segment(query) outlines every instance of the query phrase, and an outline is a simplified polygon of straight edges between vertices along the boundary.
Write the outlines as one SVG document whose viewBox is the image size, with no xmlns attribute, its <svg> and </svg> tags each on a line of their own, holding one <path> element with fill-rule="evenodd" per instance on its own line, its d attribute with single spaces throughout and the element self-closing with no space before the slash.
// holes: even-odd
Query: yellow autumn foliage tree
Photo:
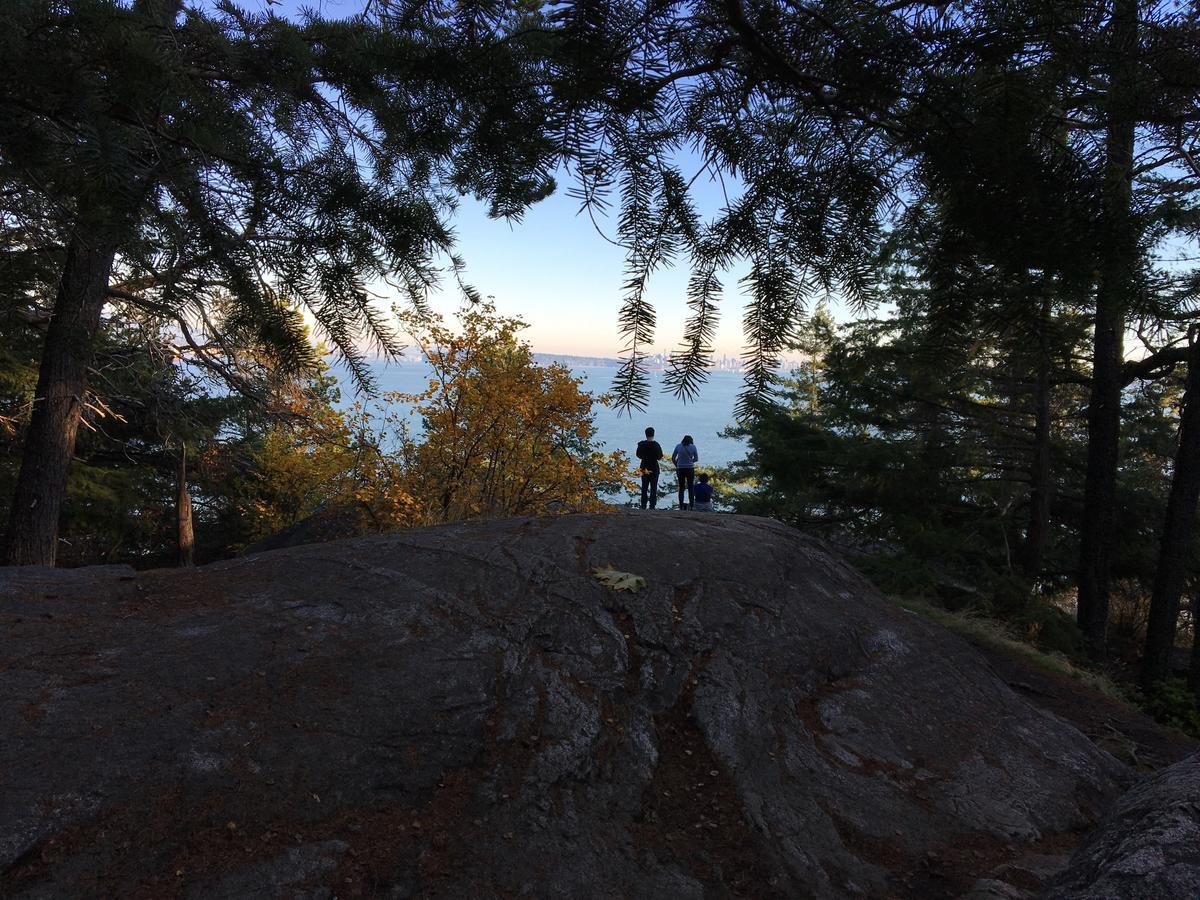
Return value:
<svg viewBox="0 0 1200 900">
<path fill-rule="evenodd" d="M 346 412 L 337 408 L 336 380 L 323 365 L 311 378 L 280 387 L 267 428 L 247 442 L 244 466 L 228 459 L 213 461 L 213 467 L 226 470 L 217 475 L 233 496 L 239 497 L 239 529 L 243 543 L 265 537 L 317 515 L 331 514 L 358 532 L 395 530 L 421 521 L 419 506 L 406 489 L 402 461 L 386 452 L 375 419 L 363 404 L 357 403 Z"/>
<path fill-rule="evenodd" d="M 342 412 L 330 401 L 332 380 L 322 374 L 298 400 L 294 415 L 265 433 L 253 454 L 253 504 L 244 511 L 251 538 L 266 536 L 315 514 L 334 513 L 358 532 L 377 532 L 471 518 L 608 510 L 602 498 L 633 487 L 635 474 L 623 452 L 604 454 L 597 449 L 592 413 L 593 399 L 564 366 L 539 366 L 519 334 L 526 325 L 519 319 L 499 316 L 490 304 L 480 304 L 460 312 L 457 330 L 435 315 L 404 312 L 398 315 L 430 368 L 431 378 L 424 392 L 386 394 L 375 408 L 359 403 Z"/>
<path fill-rule="evenodd" d="M 520 318 L 499 316 L 491 304 L 481 302 L 458 313 L 459 329 L 451 329 L 439 316 L 409 311 L 399 316 L 432 372 L 428 389 L 418 394 L 395 394 L 391 398 L 419 419 L 420 439 L 403 422 L 395 422 L 409 493 L 418 500 L 425 522 L 446 522 L 470 518 L 609 510 L 602 496 L 632 488 L 635 474 L 623 452 L 603 453 L 597 449 L 592 411 L 593 399 L 564 366 L 536 364 L 530 346 L 518 336 L 526 326 Z"/>
</svg>

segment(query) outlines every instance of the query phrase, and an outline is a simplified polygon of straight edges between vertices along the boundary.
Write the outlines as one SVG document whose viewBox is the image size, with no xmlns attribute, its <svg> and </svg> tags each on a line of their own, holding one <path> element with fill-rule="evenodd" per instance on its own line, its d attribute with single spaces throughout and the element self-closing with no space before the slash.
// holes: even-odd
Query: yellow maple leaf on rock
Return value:
<svg viewBox="0 0 1200 900">
<path fill-rule="evenodd" d="M 593 569 L 593 576 L 603 585 L 618 591 L 626 591 L 635 592 L 647 585 L 643 577 L 630 573 L 617 570 L 610 565 Z"/>
</svg>

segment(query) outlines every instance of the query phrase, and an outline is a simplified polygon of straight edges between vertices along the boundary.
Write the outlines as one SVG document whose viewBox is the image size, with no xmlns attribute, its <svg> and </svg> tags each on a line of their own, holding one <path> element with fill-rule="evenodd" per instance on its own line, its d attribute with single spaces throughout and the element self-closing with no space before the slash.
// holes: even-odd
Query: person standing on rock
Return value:
<svg viewBox="0 0 1200 900">
<path fill-rule="evenodd" d="M 698 452 L 691 435 L 685 435 L 682 440 L 675 448 L 672 455 L 672 461 L 676 468 L 678 483 L 679 509 L 690 509 L 693 504 L 694 480 L 694 470 L 695 464 L 698 460 Z M 686 484 L 687 506 L 683 503 Z"/>
<path fill-rule="evenodd" d="M 655 431 L 653 427 L 646 427 L 645 432 L 645 440 L 639 442 L 636 451 L 636 455 L 640 462 L 641 486 L 640 509 L 645 510 L 648 502 L 651 509 L 656 509 L 660 469 L 659 463 L 664 457 L 664 453 L 660 444 L 654 439 Z"/>
</svg>

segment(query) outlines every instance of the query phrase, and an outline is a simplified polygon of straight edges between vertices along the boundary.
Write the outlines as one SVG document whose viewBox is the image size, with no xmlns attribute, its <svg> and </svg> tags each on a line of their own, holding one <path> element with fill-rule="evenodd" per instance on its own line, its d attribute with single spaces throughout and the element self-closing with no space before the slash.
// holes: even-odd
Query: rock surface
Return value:
<svg viewBox="0 0 1200 900">
<path fill-rule="evenodd" d="M 1061 875 L 1046 896 L 1052 900 L 1145 900 L 1149 898 L 1200 898 L 1200 753 L 1160 771 L 1128 792 L 1122 797 L 1072 858 L 1067 871 Z"/>
<path fill-rule="evenodd" d="M 350 506 L 337 504 L 324 505 L 318 511 L 279 531 L 250 544 L 242 550 L 241 555 L 248 555 L 269 551 L 360 536 L 368 532 L 369 528 L 365 527 L 364 516 Z"/>
<path fill-rule="evenodd" d="M 1120 791 L 1128 771 L 1072 727 L 1018 698 L 964 641 L 888 603 L 855 572 L 791 529 L 757 518 L 662 512 L 473 523 L 274 551 L 191 570 L 0 570 L 0 882 L 7 897 L 240 897 L 950 897 L 1018 857 L 1067 852 Z M 645 577 L 645 590 L 620 594 L 597 583 L 591 569 L 607 564 Z"/>
</svg>

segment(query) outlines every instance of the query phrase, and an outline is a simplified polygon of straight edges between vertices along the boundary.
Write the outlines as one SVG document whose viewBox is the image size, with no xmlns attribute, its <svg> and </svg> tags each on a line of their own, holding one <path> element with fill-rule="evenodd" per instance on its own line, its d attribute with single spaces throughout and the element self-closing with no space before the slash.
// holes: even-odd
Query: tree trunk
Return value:
<svg viewBox="0 0 1200 900">
<path fill-rule="evenodd" d="M 1138 35 L 1138 0 L 1116 0 L 1112 14 L 1110 54 L 1111 58 L 1106 117 L 1106 154 L 1103 187 L 1104 221 L 1099 260 L 1093 350 L 1093 372 L 1088 411 L 1088 456 L 1081 538 L 1077 618 L 1093 658 L 1104 658 L 1108 620 L 1111 555 L 1114 535 L 1122 387 L 1123 337 L 1126 315 L 1135 293 L 1138 258 L 1137 232 L 1132 217 L 1132 167 L 1136 119 L 1136 47 Z"/>
<path fill-rule="evenodd" d="M 1188 368 L 1171 489 L 1167 506 L 1147 625 L 1146 639 L 1141 671 L 1141 682 L 1144 689 L 1169 676 L 1180 607 L 1180 600 L 1192 565 L 1197 505 L 1200 500 L 1200 337 L 1193 333 L 1189 351 Z"/>
<path fill-rule="evenodd" d="M 115 253 L 115 243 L 104 238 L 90 241 L 76 234 L 70 241 L 43 352 L 32 412 L 10 514 L 6 560 L 12 565 L 53 565 L 55 561 L 58 527 L 87 385 L 87 372 L 91 364 Z"/>
<path fill-rule="evenodd" d="M 1108 617 L 1111 554 L 1115 521 L 1116 479 L 1118 464 L 1121 386 L 1119 376 L 1122 348 L 1123 310 L 1109 309 L 1097 312 L 1093 375 L 1088 412 L 1088 452 L 1081 540 L 1077 619 L 1093 656 L 1100 659 L 1104 656 Z"/>
<path fill-rule="evenodd" d="M 186 445 L 182 445 L 180 451 L 177 479 L 176 504 L 176 511 L 178 542 L 178 564 L 182 567 L 194 566 L 194 539 L 192 509 L 187 483 L 187 452 Z"/>
<path fill-rule="evenodd" d="M 1029 519 L 1021 555 L 1022 572 L 1031 582 L 1039 575 L 1049 530 L 1049 519 L 1052 490 L 1050 452 L 1051 428 L 1051 379 L 1047 329 L 1049 324 L 1050 302 L 1048 293 L 1043 300 L 1039 323 L 1037 372 L 1034 400 L 1034 413 L 1035 421 L 1033 454 L 1030 475 L 1030 506 Z"/>
<path fill-rule="evenodd" d="M 1188 683 L 1190 688 L 1196 697 L 1198 703 L 1200 703 L 1200 591 L 1192 593 L 1192 618 L 1193 640 L 1189 669 Z"/>
<path fill-rule="evenodd" d="M 149 169 L 136 173 L 126 185 L 114 187 L 105 205 L 77 211 L 75 230 L 70 241 L 43 352 L 32 412 L 11 508 L 5 560 L 9 564 L 55 564 L 58 527 L 87 385 L 87 373 L 93 360 L 96 340 L 120 235 L 130 228 L 152 185 Z M 135 0 L 134 9 L 159 25 L 169 28 L 182 8 L 182 0 Z"/>
</svg>

